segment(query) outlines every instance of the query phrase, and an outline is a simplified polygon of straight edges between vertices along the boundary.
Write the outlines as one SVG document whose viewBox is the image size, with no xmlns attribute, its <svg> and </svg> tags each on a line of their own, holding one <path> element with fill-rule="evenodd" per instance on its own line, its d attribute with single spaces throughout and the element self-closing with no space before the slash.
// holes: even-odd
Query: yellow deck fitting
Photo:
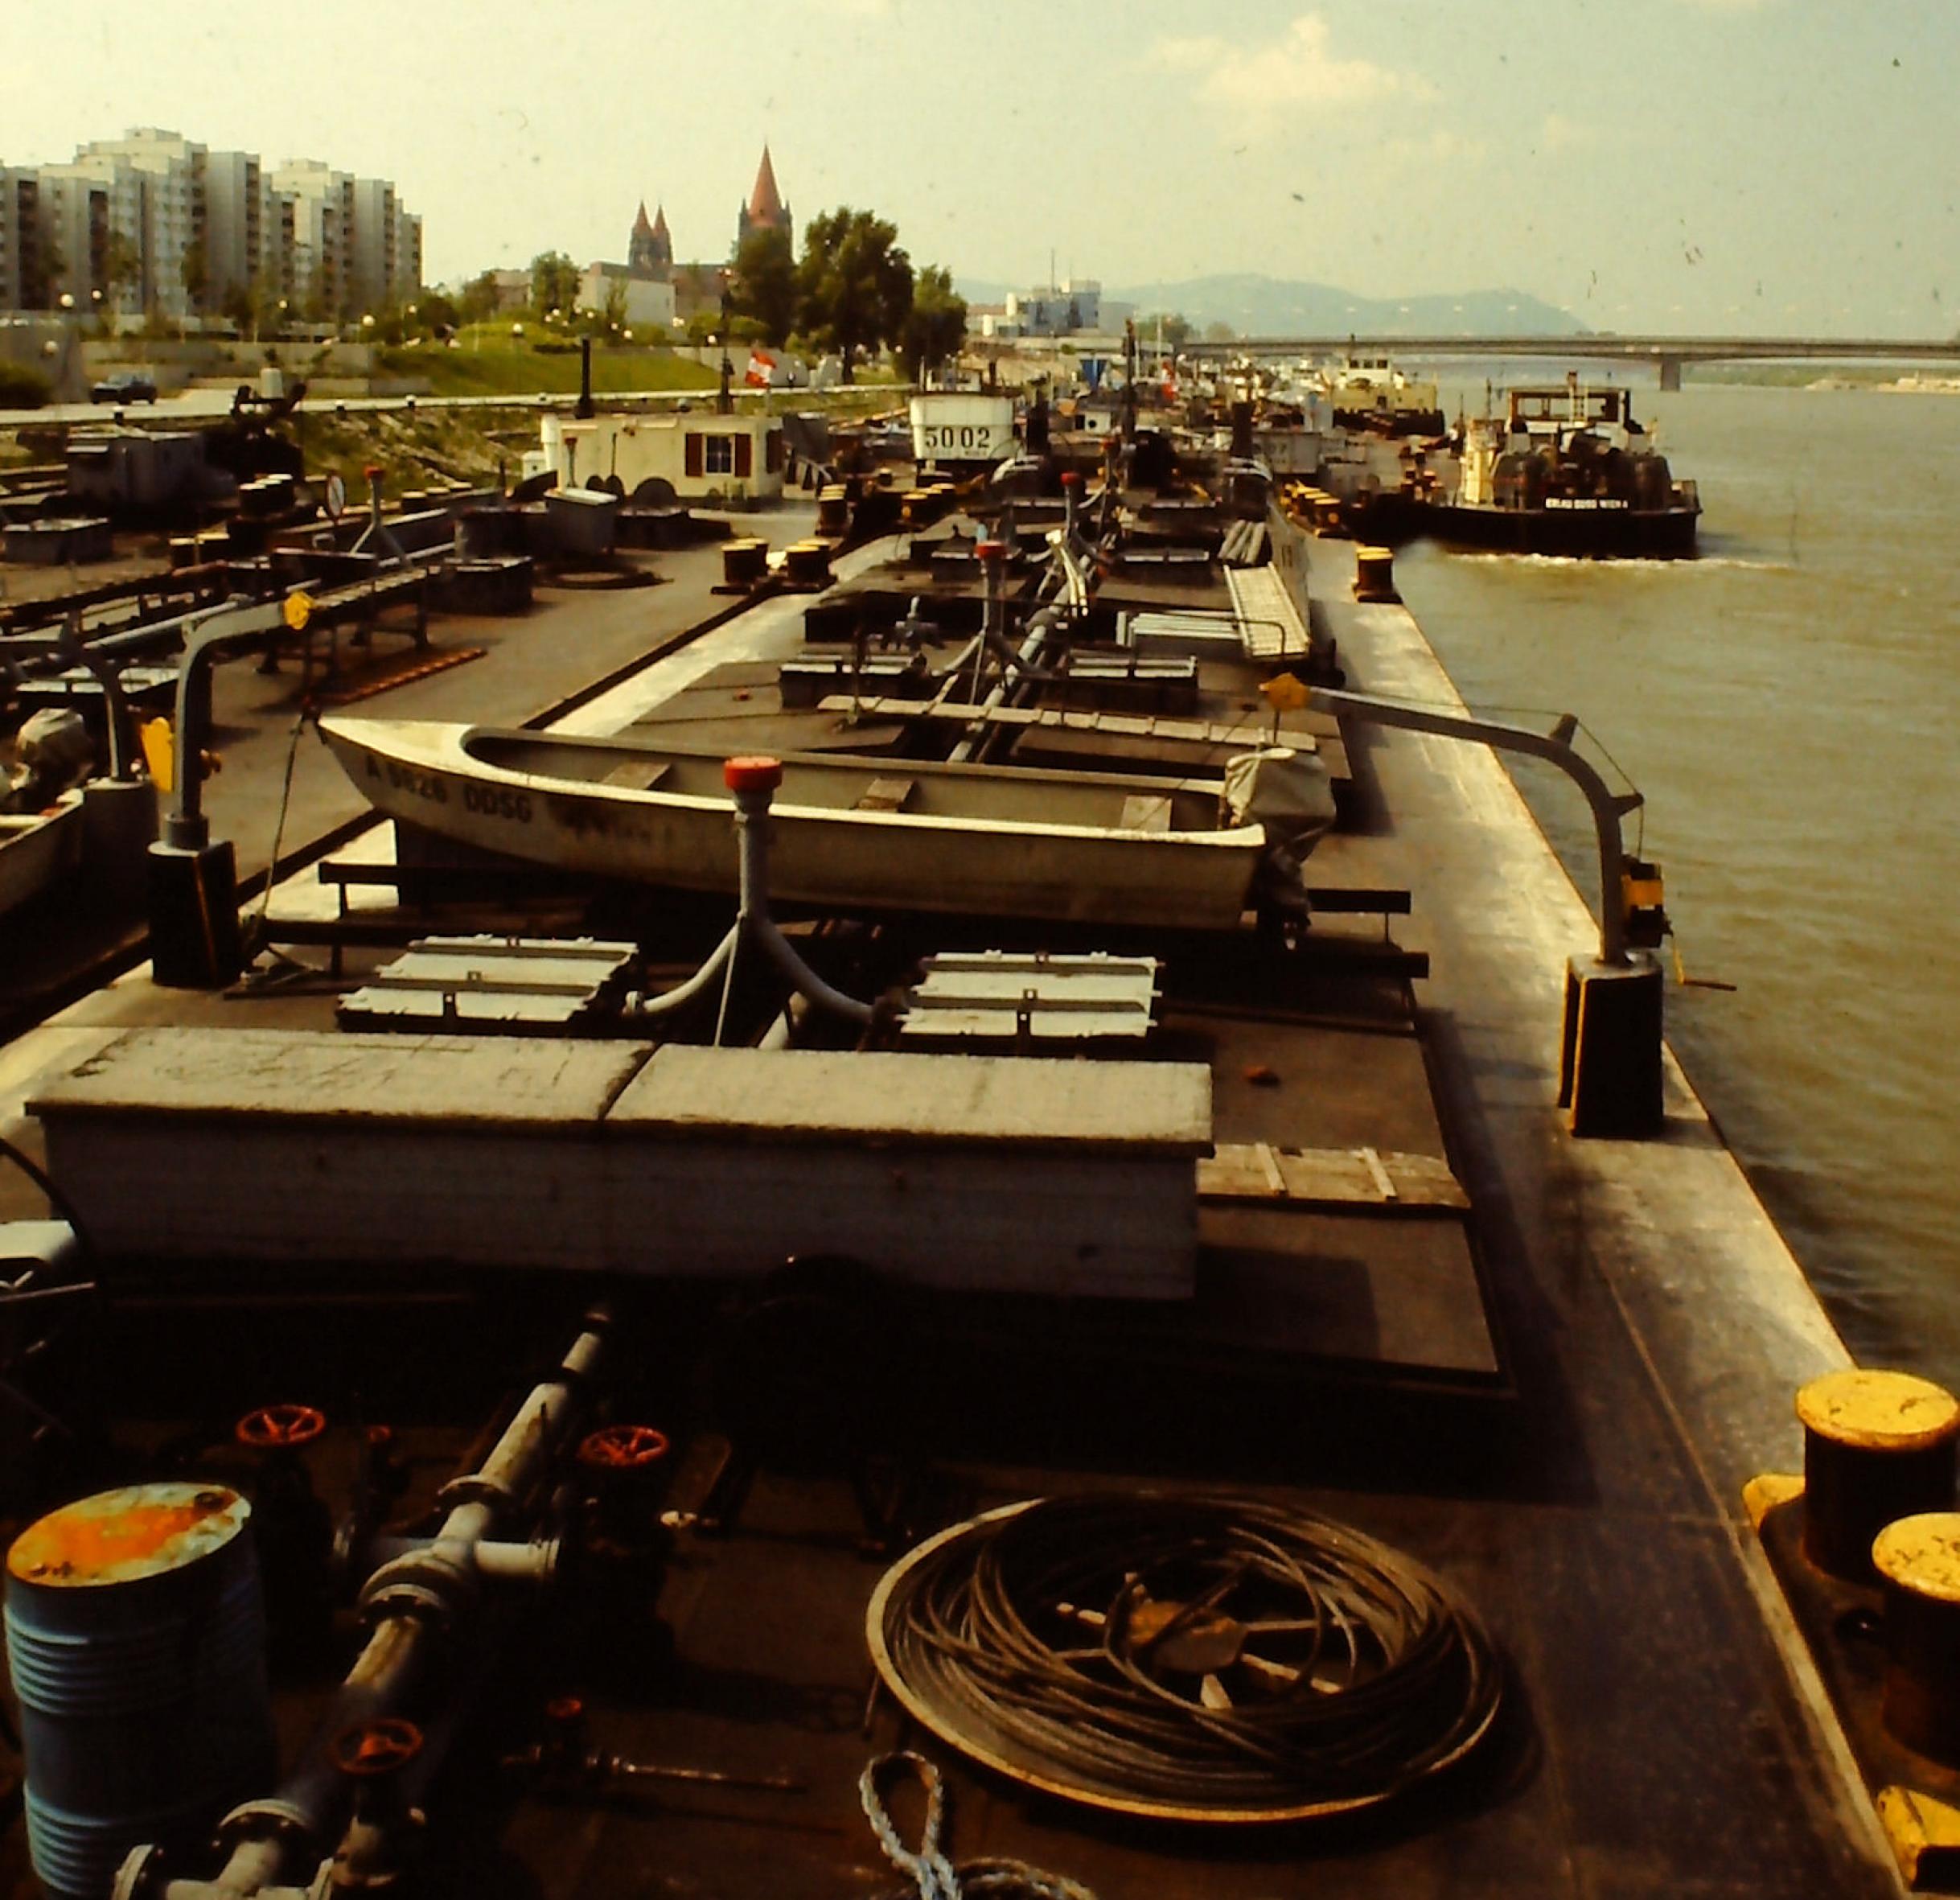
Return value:
<svg viewBox="0 0 1960 1900">
<path fill-rule="evenodd" d="M 1804 1547 L 1810 1561 L 1832 1574 L 1853 1581 L 1871 1581 L 1873 1539 L 1895 1520 L 1946 1508 L 1954 1499 L 1956 1434 L 1960 1434 L 1960 1402 L 1942 1387 L 1911 1373 L 1853 1367 L 1810 1380 L 1796 1396 L 1796 1414 L 1804 1429 L 1806 1501 Z"/>
<path fill-rule="evenodd" d="M 1752 1527 L 1760 1533 L 1765 1520 L 1772 1511 L 1803 1495 L 1805 1487 L 1801 1474 L 1773 1473 L 1760 1474 L 1748 1481 L 1743 1488 L 1742 1501 Z"/>
<path fill-rule="evenodd" d="M 1887 1655 L 1882 1715 L 1888 1729 L 1909 1748 L 1950 1766 L 1960 1765 L 1960 1512 L 1946 1510 L 1919 1514 L 1889 1524 L 1877 1536 L 1872 1552 L 1872 1564 L 1884 1586 L 1884 1630 Z"/>
<path fill-rule="evenodd" d="M 1876 1798 L 1877 1812 L 1905 1881 L 1913 1889 L 1950 1888 L 1960 1876 L 1960 1809 L 1917 1791 L 1895 1785 L 1880 1789 Z"/>
</svg>

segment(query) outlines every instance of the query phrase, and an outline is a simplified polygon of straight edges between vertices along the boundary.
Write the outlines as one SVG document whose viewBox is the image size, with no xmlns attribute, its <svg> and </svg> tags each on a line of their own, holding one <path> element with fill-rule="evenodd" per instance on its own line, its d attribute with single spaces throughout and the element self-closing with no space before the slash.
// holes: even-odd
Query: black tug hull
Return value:
<svg viewBox="0 0 1960 1900">
<path fill-rule="evenodd" d="M 1356 535 L 1394 546 L 1426 539 L 1456 548 L 1580 558 L 1685 558 L 1695 556 L 1699 509 L 1684 506 L 1653 510 L 1618 508 L 1562 507 L 1517 509 L 1428 502 L 1399 495 L 1379 495 L 1358 500 L 1350 515 Z"/>
</svg>

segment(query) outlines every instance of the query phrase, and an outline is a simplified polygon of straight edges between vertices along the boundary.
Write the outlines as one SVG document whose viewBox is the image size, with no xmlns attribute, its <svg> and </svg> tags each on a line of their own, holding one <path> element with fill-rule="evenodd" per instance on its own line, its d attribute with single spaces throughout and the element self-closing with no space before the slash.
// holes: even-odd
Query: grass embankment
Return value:
<svg viewBox="0 0 1960 1900">
<path fill-rule="evenodd" d="M 383 470 L 383 493 L 392 500 L 405 491 L 457 483 L 479 487 L 496 481 L 501 459 L 507 483 L 516 484 L 524 451 L 538 444 L 536 417 L 490 410 L 353 411 L 341 417 L 327 410 L 302 410 L 298 418 L 298 437 L 309 477 L 339 469 L 347 487 L 351 505 L 358 506 L 368 491 L 362 471 L 370 464 Z"/>
<path fill-rule="evenodd" d="M 386 348 L 380 352 L 377 374 L 426 378 L 436 395 L 523 395 L 575 393 L 580 387 L 581 356 L 575 341 L 554 336 L 513 338 L 507 329 L 477 325 L 462 333 L 455 348 L 429 343 Z M 667 350 L 647 346 L 595 342 L 593 352 L 593 386 L 597 393 L 713 389 L 719 380 L 715 370 Z M 746 363 L 746 352 L 737 363 L 738 377 Z"/>
<path fill-rule="evenodd" d="M 297 421 L 308 475 L 339 469 L 355 505 L 366 496 L 364 467 L 374 464 L 382 468 L 384 493 L 387 497 L 452 482 L 478 487 L 496 481 L 501 459 L 505 480 L 513 486 L 519 478 L 523 454 L 540 442 L 538 413 L 528 391 L 507 408 L 429 409 L 335 412 L 331 402 L 301 409 Z M 861 386 L 825 392 L 778 392 L 768 400 L 776 407 L 820 409 L 835 418 L 848 419 L 893 409 L 895 399 L 890 386 Z M 743 411 L 759 407 L 764 399 L 752 391 L 738 398 Z"/>
</svg>

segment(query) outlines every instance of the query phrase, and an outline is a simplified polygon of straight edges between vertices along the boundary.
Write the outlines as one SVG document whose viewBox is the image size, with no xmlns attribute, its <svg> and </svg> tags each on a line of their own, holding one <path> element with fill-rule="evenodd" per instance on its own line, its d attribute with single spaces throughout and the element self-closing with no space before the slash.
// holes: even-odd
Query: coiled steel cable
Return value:
<svg viewBox="0 0 1960 1900">
<path fill-rule="evenodd" d="M 1492 1642 L 1469 1602 L 1426 1568 L 1370 1537 L 1330 1520 L 1269 1503 L 1225 1497 L 1099 1495 L 1049 1499 L 974 1526 L 901 1566 L 885 1602 L 882 1633 L 892 1668 L 917 1705 L 939 1713 L 950 1733 L 1066 1786 L 1178 1812 L 1293 1812 L 1380 1800 L 1464 1754 L 1489 1726 L 1501 1695 L 1501 1670 Z M 1199 1662 L 1174 1660 L 1179 1631 L 1197 1639 Z M 1218 1660 L 1204 1667 L 1207 1640 Z"/>
</svg>

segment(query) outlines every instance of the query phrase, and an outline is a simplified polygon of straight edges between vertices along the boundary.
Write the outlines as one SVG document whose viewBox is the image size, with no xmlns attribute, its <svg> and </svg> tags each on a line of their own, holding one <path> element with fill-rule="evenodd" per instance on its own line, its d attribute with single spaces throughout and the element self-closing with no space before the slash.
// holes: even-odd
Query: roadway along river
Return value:
<svg viewBox="0 0 1960 1900">
<path fill-rule="evenodd" d="M 1670 987 L 1672 1043 L 1859 1356 L 1960 1382 L 1960 397 L 1691 385 L 1678 395 L 1637 394 L 1676 471 L 1701 483 L 1703 558 L 1691 563 L 1577 563 L 1408 550 L 1397 561 L 1403 594 L 1473 707 L 1572 709 L 1589 724 L 1647 797 L 1646 846 L 1662 862 L 1687 973 L 1735 982 L 1736 993 Z M 1524 762 L 1514 769 L 1584 890 L 1587 841 L 1563 782 Z"/>
</svg>

